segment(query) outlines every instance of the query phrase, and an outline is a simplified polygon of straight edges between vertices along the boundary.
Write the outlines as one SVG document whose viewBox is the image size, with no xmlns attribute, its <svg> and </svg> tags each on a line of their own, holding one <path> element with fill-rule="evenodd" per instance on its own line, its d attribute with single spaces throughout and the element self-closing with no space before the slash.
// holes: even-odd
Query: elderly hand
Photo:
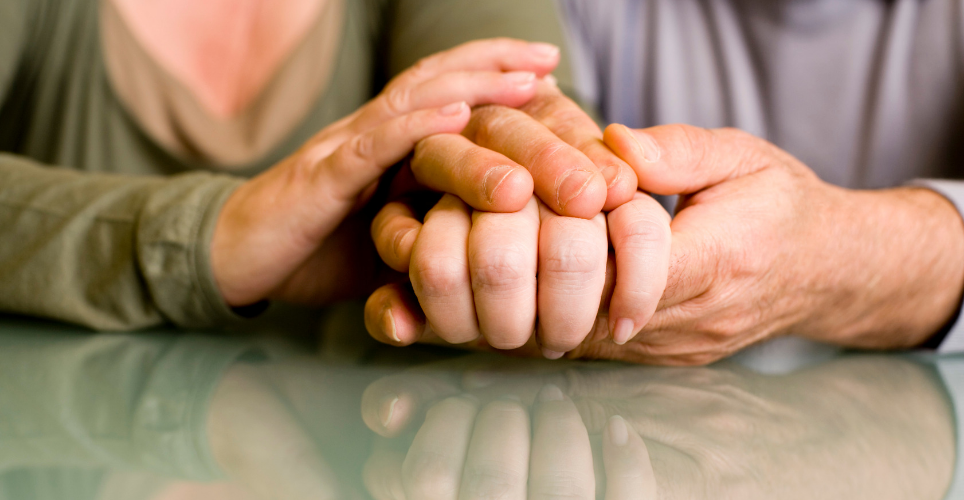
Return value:
<svg viewBox="0 0 964 500">
<path fill-rule="evenodd" d="M 672 250 L 668 282 L 655 316 L 625 349 L 603 342 L 586 343 L 572 355 L 611 357 L 635 361 L 680 364 L 705 364 L 724 357 L 752 343 L 777 335 L 792 333 L 816 340 L 863 348 L 905 348 L 919 345 L 951 319 L 959 304 L 964 274 L 964 234 L 959 214 L 946 199 L 927 189 L 905 188 L 875 191 L 847 190 L 824 183 L 794 157 L 763 140 L 733 129 L 713 130 L 677 125 L 634 131 L 615 124 L 606 130 L 605 142 L 636 169 L 642 189 L 659 194 L 682 196 L 672 223 Z"/>
<path fill-rule="evenodd" d="M 244 184 L 229 197 L 219 216 L 211 248 L 211 261 L 215 279 L 228 306 L 243 306 L 269 298 L 301 303 L 320 303 L 345 283 L 338 278 L 347 258 L 333 249 L 338 239 L 333 233 L 354 208 L 368 200 L 382 172 L 409 154 L 418 141 L 440 133 L 456 138 L 470 120 L 469 106 L 495 103 L 508 106 L 521 106 L 535 95 L 537 79 L 549 73 L 558 63 L 559 51 L 548 45 L 503 39 L 469 43 L 426 59 L 394 79 L 378 97 L 351 115 L 321 131 L 300 150 L 265 173 Z M 496 211 L 518 211 L 532 195 L 532 180 L 522 167 L 502 169 L 503 182 L 486 191 L 486 182 L 467 178 L 452 189 L 464 199 L 479 200 L 478 208 Z M 352 282 L 365 281 L 354 275 Z"/>
<path fill-rule="evenodd" d="M 606 130 L 605 143 L 635 168 L 641 189 L 660 194 L 682 196 L 673 224 L 666 285 L 653 319 L 625 312 L 628 305 L 641 303 L 628 293 L 644 291 L 644 298 L 655 289 L 665 242 L 653 222 L 614 224 L 610 213 L 610 231 L 616 252 L 615 294 L 608 312 L 604 298 L 601 313 L 590 333 L 568 355 L 663 364 L 704 364 L 721 359 L 756 341 L 788 333 L 848 346 L 872 348 L 905 348 L 921 344 L 951 318 L 958 306 L 964 274 L 964 238 L 958 213 L 944 198 L 926 189 L 906 188 L 878 191 L 850 191 L 823 183 L 799 161 L 769 143 L 736 130 L 706 130 L 677 124 L 635 132 L 616 124 Z M 391 309 L 397 333 L 402 345 L 435 330 L 430 316 L 426 322 L 404 297 L 406 290 L 396 287 L 379 290 L 369 301 L 369 328 L 382 339 L 385 322 L 376 319 Z M 623 347 L 613 341 L 618 318 L 633 318 L 634 340 Z M 571 312 L 570 303 L 539 300 L 538 317 Z M 620 254 L 616 232 L 638 235 L 637 241 L 645 245 Z M 529 302 L 503 302 L 499 315 L 530 308 Z M 584 275 L 579 283 L 588 284 L 592 279 Z M 648 282 L 633 276 L 649 276 Z"/>
</svg>

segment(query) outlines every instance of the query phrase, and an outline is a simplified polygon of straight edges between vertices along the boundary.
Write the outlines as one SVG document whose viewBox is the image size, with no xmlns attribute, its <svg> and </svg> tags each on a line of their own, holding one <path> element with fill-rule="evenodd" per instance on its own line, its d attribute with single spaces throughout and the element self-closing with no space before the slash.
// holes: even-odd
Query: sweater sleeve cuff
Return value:
<svg viewBox="0 0 964 500">
<path fill-rule="evenodd" d="M 908 185 L 929 189 L 943 196 L 954 205 L 958 212 L 964 219 L 964 181 L 928 179 L 917 179 L 908 183 Z M 941 353 L 957 353 L 964 352 L 964 322 L 960 313 L 962 304 L 958 304 L 958 311 L 955 316 L 939 335 L 943 335 L 943 339 L 936 339 L 940 342 L 936 346 L 937 351 Z"/>
<path fill-rule="evenodd" d="M 220 210 L 229 196 L 244 181 L 232 177 L 198 173 L 182 175 L 169 181 L 165 186 L 151 193 L 138 220 L 136 232 L 136 252 L 143 277 L 157 307 L 170 322 L 185 328 L 208 328 L 244 319 L 223 301 L 211 268 L 210 246 Z"/>
</svg>

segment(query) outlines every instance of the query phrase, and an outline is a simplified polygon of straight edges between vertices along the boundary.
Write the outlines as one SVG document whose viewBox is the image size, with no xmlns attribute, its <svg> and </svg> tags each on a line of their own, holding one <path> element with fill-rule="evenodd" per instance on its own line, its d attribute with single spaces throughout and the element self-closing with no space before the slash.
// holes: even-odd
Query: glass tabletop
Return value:
<svg viewBox="0 0 964 500">
<path fill-rule="evenodd" d="M 521 499 L 525 498 L 634 499 L 955 499 L 958 420 L 954 410 L 957 394 L 964 394 L 964 358 L 822 351 L 795 365 L 780 362 L 781 369 L 744 357 L 701 368 L 666 368 L 595 362 L 533 360 L 428 347 L 397 349 L 373 344 L 357 332 L 318 344 L 277 335 L 206 334 L 171 331 L 101 334 L 45 322 L 0 317 L 0 499 L 192 500 L 197 499 Z"/>
</svg>

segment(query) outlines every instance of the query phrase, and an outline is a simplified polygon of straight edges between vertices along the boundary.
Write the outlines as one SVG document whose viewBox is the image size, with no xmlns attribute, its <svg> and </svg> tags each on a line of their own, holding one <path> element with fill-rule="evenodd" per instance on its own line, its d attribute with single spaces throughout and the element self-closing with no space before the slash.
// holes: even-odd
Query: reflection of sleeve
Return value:
<svg viewBox="0 0 964 500">
<path fill-rule="evenodd" d="M 209 451 L 205 430 L 207 406 L 222 375 L 229 365 L 247 354 L 257 354 L 250 345 L 215 338 L 149 335 L 103 335 L 53 334 L 37 327 L 8 328 L 0 338 L 0 470 L 35 466 L 73 466 L 141 469 L 165 476 L 194 480 L 217 478 L 221 474 Z"/>
<path fill-rule="evenodd" d="M 913 181 L 911 185 L 927 188 L 937 192 L 952 202 L 964 218 L 964 181 L 942 180 L 922 179 Z M 945 353 L 953 353 L 964 352 L 964 323 L 959 307 L 958 314 L 946 331 L 946 335 L 938 348 L 938 352 Z"/>
<path fill-rule="evenodd" d="M 951 484 L 945 498 L 952 499 L 964 498 L 964 442 L 961 438 L 961 434 L 964 429 L 964 358 L 944 358 L 936 361 L 936 368 L 942 378 L 954 412 L 954 420 L 957 439 L 956 452 L 956 464 Z"/>
<path fill-rule="evenodd" d="M 6 242 L 0 246 L 0 310 L 26 315 L 48 317 L 102 329 L 136 329 L 169 321 L 184 327 L 202 327 L 225 322 L 235 317 L 220 297 L 209 263 L 209 245 L 221 204 L 241 181 L 227 176 L 198 173 L 165 178 L 91 174 L 46 167 L 15 156 L 0 154 L 0 241 Z"/>
<path fill-rule="evenodd" d="M 562 89 L 572 96 L 572 79 L 560 17 L 553 0 L 395 0 L 393 7 L 389 39 L 390 46 L 389 71 L 391 76 L 397 74 L 415 63 L 418 59 L 472 40 L 499 37 L 508 37 L 534 41 L 553 43 L 563 48 L 563 56 L 559 67 L 554 73 Z"/>
</svg>

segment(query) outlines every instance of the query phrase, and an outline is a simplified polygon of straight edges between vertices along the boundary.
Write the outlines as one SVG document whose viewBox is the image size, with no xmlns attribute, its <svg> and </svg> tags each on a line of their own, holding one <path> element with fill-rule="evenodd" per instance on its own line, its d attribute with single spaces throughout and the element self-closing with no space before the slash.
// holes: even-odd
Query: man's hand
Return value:
<svg viewBox="0 0 964 500">
<path fill-rule="evenodd" d="M 591 333 L 568 355 L 662 364 L 706 364 L 727 356 L 752 343 L 787 333 L 848 346 L 870 348 L 905 348 L 919 345 L 950 320 L 958 306 L 964 277 L 964 233 L 958 213 L 944 198 L 928 190 L 909 188 L 875 191 L 851 191 L 825 184 L 797 160 L 767 142 L 735 130 L 709 130 L 677 125 L 635 131 L 616 125 L 606 130 L 605 143 L 635 168 L 641 188 L 653 193 L 682 196 L 672 225 L 672 248 L 667 257 L 668 281 L 652 320 L 633 322 L 634 341 L 620 347 L 614 340 L 618 318 L 647 317 L 624 312 L 627 305 L 646 310 L 628 294 L 651 289 L 658 281 L 659 233 L 652 222 L 633 222 L 646 209 L 624 222 L 610 214 L 608 225 L 617 254 L 608 267 L 617 277 L 606 280 L 602 311 Z M 377 314 L 393 310 L 397 332 L 434 332 L 401 287 L 382 289 L 369 300 L 369 325 L 377 337 L 385 337 Z M 570 303 L 538 300 L 540 317 L 572 311 Z M 619 253 L 619 233 L 643 235 L 636 240 L 648 246 Z M 499 312 L 504 317 L 529 308 L 529 301 L 505 302 Z M 617 291 L 607 311 L 607 296 L 614 286 Z"/>
<path fill-rule="evenodd" d="M 959 304 L 964 276 L 964 232 L 959 214 L 947 200 L 928 190 L 909 188 L 874 191 L 851 191 L 824 183 L 795 158 L 767 142 L 734 129 L 712 130 L 676 125 L 634 131 L 615 124 L 606 130 L 605 142 L 636 169 L 641 189 L 660 194 L 682 196 L 672 226 L 673 241 L 668 283 L 655 316 L 626 348 L 607 343 L 599 326 L 595 342 L 584 343 L 573 355 L 670 364 L 705 364 L 724 357 L 752 343 L 780 334 L 792 333 L 816 340 L 863 348 L 905 348 L 919 345 L 951 319 Z"/>
<path fill-rule="evenodd" d="M 302 303 L 321 303 L 335 288 L 347 286 L 336 277 L 345 259 L 334 255 L 332 234 L 355 207 L 367 201 L 383 171 L 408 155 L 419 140 L 438 134 L 459 134 L 470 120 L 469 106 L 497 103 L 508 106 L 520 106 L 535 96 L 537 79 L 549 73 L 558 64 L 558 50 L 548 45 L 501 39 L 469 43 L 426 59 L 393 80 L 378 97 L 351 115 L 325 129 L 289 158 L 235 190 L 220 213 L 211 248 L 212 271 L 225 300 L 230 306 L 242 306 L 270 298 Z M 511 182 L 503 181 L 496 191 L 487 189 L 486 183 L 467 178 L 452 189 L 463 198 L 476 201 L 479 208 L 495 211 L 518 211 L 532 195 L 532 180 L 525 168 L 508 166 L 502 170 L 503 178 L 512 178 Z"/>
</svg>

